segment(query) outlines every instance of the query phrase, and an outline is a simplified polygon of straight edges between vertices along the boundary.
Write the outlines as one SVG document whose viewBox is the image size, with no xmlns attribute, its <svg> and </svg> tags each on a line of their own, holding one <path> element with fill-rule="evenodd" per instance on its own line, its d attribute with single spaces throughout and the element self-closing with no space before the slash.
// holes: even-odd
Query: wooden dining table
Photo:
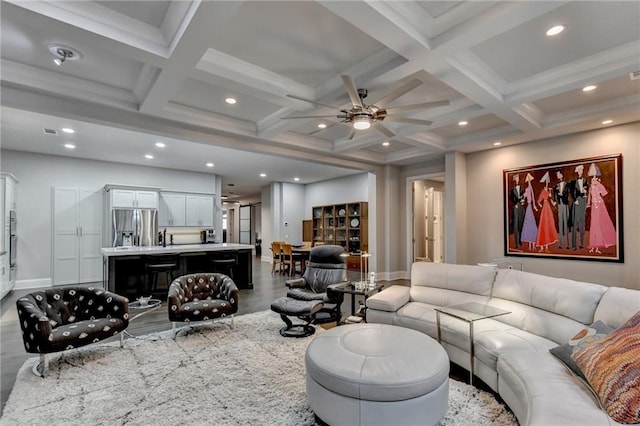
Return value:
<svg viewBox="0 0 640 426">
<path fill-rule="evenodd" d="M 301 274 L 303 275 L 306 269 L 306 265 L 309 259 L 310 253 L 312 249 L 312 247 L 293 247 L 292 245 L 292 253 L 298 255 L 302 257 L 301 268 Z"/>
</svg>

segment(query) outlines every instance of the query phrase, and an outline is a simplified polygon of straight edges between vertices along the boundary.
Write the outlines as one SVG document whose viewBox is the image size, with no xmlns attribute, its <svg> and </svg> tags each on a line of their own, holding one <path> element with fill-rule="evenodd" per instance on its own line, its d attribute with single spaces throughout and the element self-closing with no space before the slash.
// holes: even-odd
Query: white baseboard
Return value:
<svg viewBox="0 0 640 426">
<path fill-rule="evenodd" d="M 52 288 L 52 282 L 51 278 L 42 278 L 40 279 L 22 280 L 16 281 L 13 290 L 20 290 L 42 288 Z"/>
</svg>

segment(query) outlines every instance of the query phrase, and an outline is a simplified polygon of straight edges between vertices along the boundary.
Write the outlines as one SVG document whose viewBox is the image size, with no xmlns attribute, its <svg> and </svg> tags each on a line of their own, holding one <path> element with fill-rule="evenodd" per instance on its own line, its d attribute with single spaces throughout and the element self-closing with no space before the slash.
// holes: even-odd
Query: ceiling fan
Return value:
<svg viewBox="0 0 640 426">
<path fill-rule="evenodd" d="M 449 101 L 435 101 L 409 105 L 387 108 L 391 102 L 422 84 L 420 80 L 414 79 L 390 92 L 373 104 L 367 105 L 364 101 L 368 94 L 367 89 L 358 89 L 350 75 L 341 75 L 353 108 L 347 109 L 288 94 L 285 96 L 339 111 L 339 114 L 329 115 L 301 116 L 291 116 L 281 117 L 285 119 L 320 118 L 336 117 L 341 122 L 352 126 L 348 139 L 352 139 L 357 130 L 365 130 L 372 127 L 388 137 L 396 136 L 391 130 L 382 124 L 382 121 L 405 123 L 423 125 L 431 125 L 431 121 L 398 116 L 394 114 L 404 111 L 429 108 L 449 105 Z"/>
</svg>

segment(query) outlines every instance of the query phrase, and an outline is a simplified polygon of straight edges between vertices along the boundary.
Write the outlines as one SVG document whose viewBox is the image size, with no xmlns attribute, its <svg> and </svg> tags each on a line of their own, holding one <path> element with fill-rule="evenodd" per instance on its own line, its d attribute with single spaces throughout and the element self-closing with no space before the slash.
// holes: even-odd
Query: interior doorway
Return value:
<svg viewBox="0 0 640 426">
<path fill-rule="evenodd" d="M 437 179 L 412 180 L 412 225 L 413 261 L 444 262 L 444 179 Z"/>
</svg>

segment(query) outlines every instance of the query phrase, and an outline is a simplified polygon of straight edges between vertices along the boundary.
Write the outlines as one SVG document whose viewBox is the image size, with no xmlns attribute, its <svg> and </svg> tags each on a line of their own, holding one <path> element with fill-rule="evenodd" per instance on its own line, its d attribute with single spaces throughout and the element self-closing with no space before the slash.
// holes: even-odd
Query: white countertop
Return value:
<svg viewBox="0 0 640 426">
<path fill-rule="evenodd" d="M 193 252 L 202 252 L 228 250 L 253 249 L 253 245 L 228 243 L 220 243 L 218 244 L 199 244 L 177 245 L 170 245 L 165 247 L 159 246 L 130 247 L 102 248 L 102 253 L 103 257 L 122 256 L 165 254 L 177 254 Z"/>
</svg>

